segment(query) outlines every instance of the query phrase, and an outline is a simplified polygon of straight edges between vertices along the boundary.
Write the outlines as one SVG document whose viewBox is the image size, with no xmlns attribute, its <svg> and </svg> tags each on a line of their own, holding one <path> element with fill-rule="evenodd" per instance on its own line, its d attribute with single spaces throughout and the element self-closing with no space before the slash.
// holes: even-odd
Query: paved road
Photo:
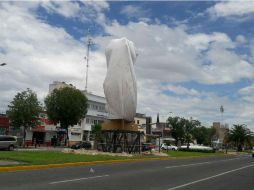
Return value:
<svg viewBox="0 0 254 190">
<path fill-rule="evenodd" d="M 152 161 L 133 163 L 117 164 L 99 165 L 91 167 L 76 167 L 57 169 L 52 169 L 37 171 L 24 171 L 0 173 L 0 189 L 3 190 L 85 190 L 173 190 L 177 189 L 182 190 L 240 190 L 254 190 L 254 159 L 249 156 L 233 157 L 202 158 L 197 159 L 162 161 Z"/>
</svg>

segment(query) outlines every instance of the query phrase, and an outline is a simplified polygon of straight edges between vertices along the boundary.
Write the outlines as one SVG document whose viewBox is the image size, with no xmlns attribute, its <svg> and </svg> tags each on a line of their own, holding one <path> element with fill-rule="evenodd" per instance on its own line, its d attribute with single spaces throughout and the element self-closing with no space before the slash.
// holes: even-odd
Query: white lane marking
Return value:
<svg viewBox="0 0 254 190">
<path fill-rule="evenodd" d="M 193 184 L 208 180 L 224 175 L 235 172 L 239 170 L 245 169 L 246 168 L 253 167 L 254 165 L 254 164 L 250 164 L 250 165 L 245 166 L 235 169 L 231 170 L 215 175 L 205 178 L 191 182 L 181 185 L 177 186 L 167 189 L 168 190 L 173 190 L 188 186 Z"/>
<path fill-rule="evenodd" d="M 110 175 L 103 175 L 99 176 L 95 176 L 89 177 L 79 178 L 67 180 L 59 181 L 57 181 L 49 183 L 50 184 L 52 185 L 53 184 L 65 183 L 70 182 L 84 180 L 93 179 L 98 178 L 107 177 Z"/>
<path fill-rule="evenodd" d="M 241 159 L 243 158 L 235 158 L 231 159 L 227 159 L 215 161 L 203 162 L 190 164 L 180 165 L 178 165 L 164 167 L 168 169 L 173 168 L 183 167 L 192 166 L 201 165 L 206 164 L 210 164 L 220 162 L 234 160 Z"/>
</svg>

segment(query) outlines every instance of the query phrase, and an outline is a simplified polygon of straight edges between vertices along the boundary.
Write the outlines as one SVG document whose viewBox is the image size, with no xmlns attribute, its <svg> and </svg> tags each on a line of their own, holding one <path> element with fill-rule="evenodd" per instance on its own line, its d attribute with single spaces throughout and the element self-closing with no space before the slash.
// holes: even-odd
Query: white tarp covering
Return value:
<svg viewBox="0 0 254 190">
<path fill-rule="evenodd" d="M 107 63 L 107 74 L 103 86 L 105 95 L 107 102 L 108 119 L 123 119 L 127 121 L 133 121 L 136 113 L 137 97 L 137 90 L 136 79 L 134 71 L 134 65 L 136 58 L 136 53 L 134 43 L 125 38 L 115 39 L 110 42 L 105 51 Z"/>
</svg>

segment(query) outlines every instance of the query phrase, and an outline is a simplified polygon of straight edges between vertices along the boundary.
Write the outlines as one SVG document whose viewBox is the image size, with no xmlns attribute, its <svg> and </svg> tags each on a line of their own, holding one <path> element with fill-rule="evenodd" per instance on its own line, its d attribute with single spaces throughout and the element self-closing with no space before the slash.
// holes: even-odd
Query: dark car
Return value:
<svg viewBox="0 0 254 190">
<path fill-rule="evenodd" d="M 71 149 L 91 149 L 92 146 L 91 143 L 92 142 L 86 141 L 85 142 L 81 142 L 71 146 Z"/>
<path fill-rule="evenodd" d="M 150 151 L 155 148 L 155 147 L 156 146 L 151 143 L 142 143 L 142 151 Z"/>
</svg>

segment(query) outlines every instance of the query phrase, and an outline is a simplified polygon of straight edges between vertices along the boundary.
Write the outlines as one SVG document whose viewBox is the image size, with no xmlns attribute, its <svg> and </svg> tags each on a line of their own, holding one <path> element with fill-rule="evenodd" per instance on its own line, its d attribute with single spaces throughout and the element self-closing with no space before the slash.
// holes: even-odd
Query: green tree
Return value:
<svg viewBox="0 0 254 190">
<path fill-rule="evenodd" d="M 245 124 L 236 124 L 235 126 L 234 124 L 232 129 L 228 131 L 227 137 L 226 137 L 228 142 L 233 142 L 236 147 L 237 147 L 237 151 L 242 151 L 242 149 L 245 143 L 247 143 L 251 140 L 252 136 L 251 130 L 247 128 Z"/>
<path fill-rule="evenodd" d="M 187 144 L 187 149 L 189 149 L 190 143 L 191 141 L 192 143 L 194 130 L 197 127 L 201 126 L 201 125 L 200 121 L 196 120 L 193 120 L 191 117 L 190 120 L 186 119 L 183 121 L 185 121 L 184 130 L 184 137 L 185 141 Z"/>
<path fill-rule="evenodd" d="M 45 98 L 45 104 L 47 112 L 49 118 L 57 123 L 59 122 L 61 127 L 62 128 L 66 129 L 67 133 L 67 139 L 69 139 L 68 134 L 68 127 L 76 124 L 83 118 L 84 118 L 87 112 L 87 99 L 86 97 L 80 90 L 69 87 L 63 87 L 65 88 L 56 89 Z"/>
<path fill-rule="evenodd" d="M 92 127 L 92 131 L 91 132 L 94 138 L 94 140 L 95 146 L 93 147 L 96 147 L 98 142 L 100 142 L 102 139 L 102 133 L 101 132 L 102 128 L 101 124 L 96 124 Z"/>
<path fill-rule="evenodd" d="M 206 127 L 202 126 L 200 127 L 198 127 L 193 130 L 193 136 L 196 140 L 198 145 L 199 144 L 203 144 L 207 145 L 208 143 L 208 129 Z"/>
<path fill-rule="evenodd" d="M 180 141 L 183 142 L 184 136 L 184 118 L 176 117 L 169 117 L 167 121 L 168 124 L 170 129 L 171 129 L 171 133 L 172 137 L 176 140 L 175 143 L 176 147 L 178 145 Z"/>
<path fill-rule="evenodd" d="M 25 144 L 26 130 L 29 128 L 34 127 L 38 124 L 39 120 L 39 114 L 42 110 L 40 102 L 38 101 L 36 93 L 29 89 L 25 90 L 27 91 L 20 92 L 16 94 L 14 98 L 8 106 L 7 114 L 10 119 L 11 123 L 11 125 L 15 128 L 19 128 L 23 127 L 23 146 L 25 146 Z"/>
<path fill-rule="evenodd" d="M 215 138 L 216 134 L 216 129 L 213 127 L 209 128 L 208 129 L 208 142 L 207 143 L 209 144 L 206 144 L 211 146 L 212 144 L 212 140 Z"/>
<path fill-rule="evenodd" d="M 95 139 L 99 137 L 100 137 L 101 133 L 102 126 L 100 125 L 102 124 L 95 124 L 92 128 L 91 134 L 92 133 L 95 137 Z"/>
<path fill-rule="evenodd" d="M 203 126 L 199 127 L 194 128 L 193 133 L 193 138 L 196 139 L 197 143 L 197 144 L 210 145 L 211 145 L 211 142 L 214 136 L 215 134 L 216 136 L 216 129 L 214 128 L 207 128 Z"/>
</svg>

